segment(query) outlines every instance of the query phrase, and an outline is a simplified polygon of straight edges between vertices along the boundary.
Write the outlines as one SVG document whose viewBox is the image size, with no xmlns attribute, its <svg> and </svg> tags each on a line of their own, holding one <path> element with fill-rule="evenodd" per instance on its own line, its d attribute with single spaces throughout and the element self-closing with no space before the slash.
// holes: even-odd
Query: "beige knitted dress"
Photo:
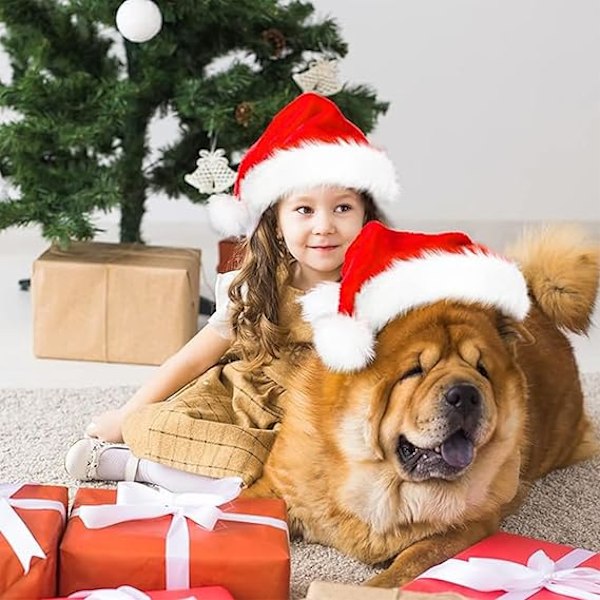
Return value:
<svg viewBox="0 0 600 600">
<path fill-rule="evenodd" d="M 311 341 L 311 328 L 302 319 L 300 306 L 297 300 L 302 291 L 283 285 L 280 301 L 280 324 L 290 329 L 291 344 L 272 363 L 251 373 L 240 370 L 241 360 L 217 364 L 165 401 L 150 405 L 135 412 L 126 419 L 123 429 L 124 438 L 134 455 L 182 470 L 213 477 L 240 476 L 247 486 L 260 476 L 262 468 L 272 446 L 286 405 L 290 376 L 308 350 L 306 344 Z"/>
</svg>

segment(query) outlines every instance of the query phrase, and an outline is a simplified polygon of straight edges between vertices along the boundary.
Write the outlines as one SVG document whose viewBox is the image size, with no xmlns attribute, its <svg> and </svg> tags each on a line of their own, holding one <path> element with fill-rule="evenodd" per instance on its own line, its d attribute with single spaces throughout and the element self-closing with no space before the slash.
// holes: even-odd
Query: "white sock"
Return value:
<svg viewBox="0 0 600 600">
<path fill-rule="evenodd" d="M 215 481 L 212 478 L 180 470 L 145 459 L 141 459 L 138 465 L 136 477 L 136 481 L 155 484 L 175 493 L 196 492 L 204 492 L 206 488 L 206 481 Z"/>
<path fill-rule="evenodd" d="M 128 460 L 132 455 L 129 449 L 121 446 L 114 446 L 110 445 L 101 451 L 98 461 L 98 466 L 96 470 L 97 476 L 99 480 L 116 481 L 123 481 L 125 478 L 125 469 Z"/>
<path fill-rule="evenodd" d="M 207 482 L 211 482 L 211 490 L 215 493 L 219 493 L 218 484 L 220 480 L 180 470 L 146 459 L 140 459 L 138 463 L 134 481 L 158 485 L 174 493 L 197 492 L 205 492 Z M 128 460 L 136 460 L 130 450 L 126 447 L 110 445 L 106 447 L 100 454 L 98 467 L 96 469 L 98 480 L 121 481 L 125 480 L 125 474 Z"/>
</svg>

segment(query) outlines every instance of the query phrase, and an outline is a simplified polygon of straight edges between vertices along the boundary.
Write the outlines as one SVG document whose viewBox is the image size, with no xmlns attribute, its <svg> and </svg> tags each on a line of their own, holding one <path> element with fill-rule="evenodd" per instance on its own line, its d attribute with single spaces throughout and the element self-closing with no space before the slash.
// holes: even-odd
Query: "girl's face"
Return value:
<svg viewBox="0 0 600 600">
<path fill-rule="evenodd" d="M 358 193 L 349 189 L 337 187 L 318 187 L 299 193 L 290 194 L 278 202 L 276 209 L 279 232 L 290 253 L 297 261 L 293 284 L 302 289 L 309 289 L 320 281 L 336 281 L 348 247 L 359 233 L 364 223 L 365 213 L 364 202 Z"/>
</svg>

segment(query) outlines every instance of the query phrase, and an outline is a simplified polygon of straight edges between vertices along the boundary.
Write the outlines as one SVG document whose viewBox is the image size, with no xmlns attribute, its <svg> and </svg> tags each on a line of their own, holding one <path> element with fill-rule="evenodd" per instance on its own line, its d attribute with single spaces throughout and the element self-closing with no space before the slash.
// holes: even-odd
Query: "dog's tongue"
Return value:
<svg viewBox="0 0 600 600">
<path fill-rule="evenodd" d="M 453 467 L 460 468 L 464 468 L 472 462 L 473 456 L 473 443 L 464 436 L 463 432 L 458 431 L 441 444 L 441 453 L 442 457 L 446 463 Z"/>
</svg>

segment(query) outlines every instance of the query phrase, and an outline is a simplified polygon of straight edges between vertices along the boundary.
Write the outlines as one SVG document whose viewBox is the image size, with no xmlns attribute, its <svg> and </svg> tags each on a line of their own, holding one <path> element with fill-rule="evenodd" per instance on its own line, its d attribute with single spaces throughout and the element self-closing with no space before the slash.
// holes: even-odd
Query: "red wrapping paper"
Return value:
<svg viewBox="0 0 600 600">
<path fill-rule="evenodd" d="M 78 517 L 70 518 L 60 549 L 59 591 L 61 595 L 67 596 L 74 591 L 101 588 L 116 588 L 122 585 L 130 585 L 144 591 L 165 589 L 165 539 L 172 517 L 166 516 L 155 519 L 131 521 L 99 529 L 87 529 Z M 273 527 L 246 523 L 219 521 L 213 531 L 207 531 L 188 520 L 190 536 L 190 587 L 225 586 L 237 600 L 287 600 L 289 593 L 290 561 L 288 539 L 285 531 Z M 220 507 L 223 512 L 260 515 L 286 520 L 285 502 L 275 499 L 247 499 L 241 498 Z M 74 506 L 87 505 L 111 504 L 115 502 L 116 490 L 81 488 L 77 493 Z"/>
<path fill-rule="evenodd" d="M 58 511 L 50 509 L 33 509 L 13 508 L 31 532 L 46 555 L 45 559 L 34 557 L 27 575 L 13 550 L 4 537 L 0 534 L 0 599 L 31 599 L 55 595 L 57 590 L 56 581 L 59 542 L 64 528 L 63 518 Z M 57 486 L 25 485 L 10 497 L 16 499 L 39 499 L 60 502 L 66 509 L 68 501 L 68 488 Z"/>
<path fill-rule="evenodd" d="M 228 590 L 220 586 L 208 586 L 206 587 L 196 588 L 185 590 L 159 591 L 153 591 L 145 592 L 153 600 L 180 600 L 192 598 L 196 600 L 235 600 Z M 49 600 L 67 600 L 66 596 L 65 598 L 59 598 Z"/>
<path fill-rule="evenodd" d="M 572 547 L 534 539 L 507 533 L 501 532 L 487 538 L 455 556 L 456 559 L 466 560 L 472 557 L 502 559 L 526 565 L 530 556 L 539 550 L 543 550 L 553 561 L 557 561 L 573 549 Z M 504 591 L 488 592 L 482 592 L 458 585 L 443 581 L 423 578 L 414 580 L 402 588 L 402 590 L 428 593 L 455 592 L 467 597 L 482 600 L 491 600 L 497 598 L 505 593 Z M 533 600 L 559 600 L 567 597 L 544 589 L 529 597 Z M 596 554 L 578 566 L 600 569 L 600 554 Z"/>
</svg>

